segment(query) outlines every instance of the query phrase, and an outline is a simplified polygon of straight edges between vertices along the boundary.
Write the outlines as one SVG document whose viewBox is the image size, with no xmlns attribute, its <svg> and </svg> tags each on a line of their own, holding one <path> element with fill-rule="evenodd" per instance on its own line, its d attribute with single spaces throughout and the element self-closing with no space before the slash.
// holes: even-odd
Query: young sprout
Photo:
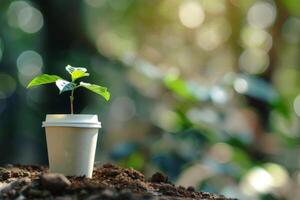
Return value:
<svg viewBox="0 0 300 200">
<path fill-rule="evenodd" d="M 36 77 L 28 84 L 27 88 L 30 88 L 34 86 L 46 84 L 51 83 L 55 83 L 59 90 L 60 94 L 64 92 L 70 91 L 71 92 L 70 99 L 70 106 L 71 114 L 74 114 L 73 101 L 74 103 L 74 92 L 77 88 L 82 87 L 87 89 L 105 98 L 107 102 L 110 98 L 110 94 L 107 89 L 108 88 L 97 85 L 83 82 L 80 82 L 78 85 L 75 81 L 80 78 L 89 76 L 89 73 L 87 73 L 87 69 L 82 67 L 73 67 L 69 65 L 65 68 L 71 76 L 71 82 L 64 79 L 56 75 L 54 75 L 42 74 Z"/>
</svg>

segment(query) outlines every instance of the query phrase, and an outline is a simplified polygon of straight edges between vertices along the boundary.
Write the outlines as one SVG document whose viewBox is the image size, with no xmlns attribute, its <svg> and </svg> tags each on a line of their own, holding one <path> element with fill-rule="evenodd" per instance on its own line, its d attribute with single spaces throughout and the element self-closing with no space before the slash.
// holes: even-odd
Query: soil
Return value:
<svg viewBox="0 0 300 200">
<path fill-rule="evenodd" d="M 168 177 L 158 172 L 147 180 L 143 174 L 131 168 L 123 168 L 110 164 L 106 164 L 102 166 L 95 168 L 93 174 L 93 179 L 82 177 L 66 177 L 62 174 L 48 173 L 48 168 L 41 166 L 33 166 L 9 165 L 4 167 L 0 167 L 0 199 L 15 199 L 19 200 L 26 199 L 49 199 L 64 200 L 81 199 L 94 200 L 98 199 L 103 200 L 190 200 L 194 199 L 217 200 L 231 200 L 221 195 L 212 194 L 205 192 L 198 192 L 192 187 L 185 188 L 180 186 L 176 186 L 168 181 Z"/>
</svg>

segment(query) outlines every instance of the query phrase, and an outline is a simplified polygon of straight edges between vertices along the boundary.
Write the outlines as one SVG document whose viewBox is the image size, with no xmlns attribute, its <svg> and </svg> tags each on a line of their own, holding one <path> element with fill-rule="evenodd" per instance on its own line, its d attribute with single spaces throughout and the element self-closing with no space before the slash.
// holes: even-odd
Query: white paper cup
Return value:
<svg viewBox="0 0 300 200">
<path fill-rule="evenodd" d="M 61 173 L 67 176 L 85 176 L 91 179 L 92 175 L 98 134 L 98 129 L 101 128 L 101 124 L 98 120 L 97 115 L 88 115 L 75 114 L 71 115 L 47 115 L 45 120 L 42 126 L 45 127 L 49 162 L 49 168 L 50 172 Z"/>
</svg>

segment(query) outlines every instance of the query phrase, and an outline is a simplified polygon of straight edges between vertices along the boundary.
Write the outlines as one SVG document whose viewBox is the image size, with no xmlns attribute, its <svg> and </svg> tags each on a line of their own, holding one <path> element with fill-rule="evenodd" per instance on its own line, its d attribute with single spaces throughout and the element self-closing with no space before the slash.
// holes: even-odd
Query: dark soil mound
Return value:
<svg viewBox="0 0 300 200">
<path fill-rule="evenodd" d="M 60 174 L 47 173 L 47 168 L 35 166 L 7 166 L 0 169 L 0 199 L 55 199 L 60 200 L 83 199 L 94 200 L 98 199 L 103 200 L 175 200 L 183 199 L 188 200 L 190 199 L 223 200 L 230 199 L 223 196 L 202 192 L 196 192 L 193 187 L 185 188 L 180 186 L 178 187 L 168 181 L 167 177 L 160 173 L 156 173 L 147 181 L 143 174 L 133 169 L 126 169 L 110 164 L 106 164 L 99 168 L 95 168 L 92 179 L 81 177 L 66 177 Z"/>
</svg>

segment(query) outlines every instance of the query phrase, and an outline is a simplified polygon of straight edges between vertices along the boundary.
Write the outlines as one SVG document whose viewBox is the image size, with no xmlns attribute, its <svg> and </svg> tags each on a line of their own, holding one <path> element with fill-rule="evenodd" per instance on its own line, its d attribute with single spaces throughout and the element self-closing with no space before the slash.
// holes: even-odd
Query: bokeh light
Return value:
<svg viewBox="0 0 300 200">
<path fill-rule="evenodd" d="M 18 56 L 17 61 L 17 67 L 19 74 L 19 81 L 20 81 L 22 85 L 26 87 L 30 80 L 31 79 L 42 72 L 43 62 L 42 57 L 37 52 L 30 50 L 28 50 L 23 52 Z"/>
<path fill-rule="evenodd" d="M 197 33 L 196 38 L 197 44 L 203 49 L 208 51 L 213 50 L 219 46 L 226 41 L 229 37 L 231 33 L 231 28 L 229 24 L 226 20 L 220 19 L 207 24 L 205 24 L 201 27 Z"/>
<path fill-rule="evenodd" d="M 37 9 L 33 7 L 25 1 L 15 1 L 10 4 L 10 5 L 7 12 L 7 16 L 8 24 L 13 27 L 15 28 L 19 28 L 23 31 L 27 33 L 35 33 L 39 31 L 42 27 L 44 22 L 42 13 Z"/>
<path fill-rule="evenodd" d="M 13 1 L 9 6 L 7 12 L 7 18 L 8 24 L 12 27 L 17 28 L 19 27 L 18 18 L 20 11 L 25 8 L 30 7 L 30 5 L 25 1 Z"/>
<path fill-rule="evenodd" d="M 234 82 L 234 89 L 239 93 L 243 94 L 247 92 L 249 87 L 248 84 L 248 82 L 243 78 L 236 78 Z"/>
<path fill-rule="evenodd" d="M 269 192 L 272 188 L 273 180 L 271 175 L 268 171 L 263 168 L 259 167 L 254 167 L 249 171 L 242 182 L 241 186 L 243 191 L 244 192 L 249 195 L 253 195 L 256 193 L 265 193 Z"/>
<path fill-rule="evenodd" d="M 218 104 L 224 104 L 229 100 L 230 92 L 226 91 L 225 88 L 220 87 L 218 86 L 214 86 L 211 90 L 210 94 L 212 101 Z"/>
<path fill-rule="evenodd" d="M 264 51 L 260 49 L 246 49 L 241 55 L 239 59 L 239 64 L 241 69 L 245 72 L 252 74 L 259 74 L 265 71 L 267 68 L 269 64 L 269 58 L 268 54 Z"/>
<path fill-rule="evenodd" d="M 42 28 L 43 24 L 43 17 L 40 11 L 35 8 L 31 7 L 24 7 L 20 12 L 18 16 L 19 27 L 25 32 L 28 33 L 35 33 L 39 31 Z"/>
<path fill-rule="evenodd" d="M 296 114 L 300 117 L 300 94 L 294 99 L 293 106 L 294 110 Z"/>
<path fill-rule="evenodd" d="M 271 26 L 274 22 L 276 17 L 276 9 L 272 3 L 265 1 L 256 1 L 253 6 L 249 9 L 247 16 L 247 20 L 250 25 L 254 27 L 261 28 L 267 28 Z"/>
<path fill-rule="evenodd" d="M 264 168 L 269 172 L 272 177 L 273 181 L 272 182 L 272 186 L 274 189 L 283 188 L 281 187 L 286 187 L 289 181 L 289 177 L 288 172 L 284 167 L 274 163 L 266 163 L 265 165 L 264 163 Z"/>
<path fill-rule="evenodd" d="M 273 44 L 272 37 L 266 30 L 254 28 L 250 27 L 248 27 L 244 29 L 243 28 L 241 37 L 243 43 L 246 48 L 255 48 L 260 49 L 266 52 L 268 52 L 272 47 L 272 42 Z"/>
<path fill-rule="evenodd" d="M 181 23 L 185 26 L 189 28 L 196 28 L 200 26 L 203 22 L 205 17 L 205 14 L 201 6 L 198 1 L 189 0 L 185 0 L 180 6 L 179 11 L 179 16 Z"/>
</svg>

